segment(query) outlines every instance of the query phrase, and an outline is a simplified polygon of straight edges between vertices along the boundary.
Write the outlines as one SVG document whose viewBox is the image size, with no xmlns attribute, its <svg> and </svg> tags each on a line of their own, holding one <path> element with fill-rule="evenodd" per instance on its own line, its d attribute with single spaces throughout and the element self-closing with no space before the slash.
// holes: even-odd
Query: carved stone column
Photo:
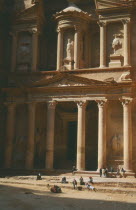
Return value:
<svg viewBox="0 0 136 210">
<path fill-rule="evenodd" d="M 17 43 L 18 39 L 17 41 L 18 37 L 18 33 L 10 33 L 10 34 L 12 37 L 12 46 L 11 61 L 11 72 L 15 72 L 16 68 L 17 53 Z"/>
<path fill-rule="evenodd" d="M 39 35 L 39 31 L 38 33 L 37 29 L 33 29 L 32 32 L 32 72 L 36 72 L 37 71 L 38 63 L 38 49 Z"/>
<path fill-rule="evenodd" d="M 124 145 L 124 169 L 129 172 L 130 171 L 132 171 L 132 143 L 131 145 L 132 139 L 132 118 L 131 114 L 132 110 L 131 109 L 132 99 L 130 98 L 131 99 L 126 99 L 122 100 L 123 110 L 123 129 Z"/>
<path fill-rule="evenodd" d="M 35 111 L 36 105 L 33 101 L 32 103 L 29 103 L 28 106 L 28 140 L 27 144 L 26 159 L 26 164 L 25 162 L 26 169 L 33 169 L 34 161 L 34 148 L 35 140 L 34 142 L 35 138 Z"/>
<path fill-rule="evenodd" d="M 106 67 L 106 23 L 102 22 L 99 22 L 100 30 L 100 68 L 102 68 Z"/>
<path fill-rule="evenodd" d="M 124 66 L 130 66 L 130 20 L 128 19 L 124 20 L 122 20 L 124 27 Z"/>
<path fill-rule="evenodd" d="M 86 106 L 86 102 L 82 101 L 81 101 L 77 103 L 78 109 L 78 120 L 77 137 L 77 166 L 76 166 L 78 170 L 85 170 L 85 122 Z"/>
<path fill-rule="evenodd" d="M 104 168 L 106 163 L 106 115 L 105 111 L 106 105 L 106 100 L 101 100 L 99 101 L 99 100 L 97 101 L 99 110 L 98 121 L 98 171 L 100 168 Z"/>
<path fill-rule="evenodd" d="M 75 28 L 75 32 L 74 43 L 74 69 L 79 69 L 80 65 L 79 67 L 80 61 L 80 35 L 81 33 L 79 29 L 77 28 Z"/>
<path fill-rule="evenodd" d="M 53 169 L 54 155 L 54 133 L 55 117 L 55 113 L 56 101 L 51 101 L 53 102 L 48 102 L 47 118 L 47 129 L 46 144 L 46 169 Z"/>
<path fill-rule="evenodd" d="M 57 33 L 58 31 L 58 37 L 57 52 L 57 70 L 59 71 L 60 70 L 62 66 L 63 56 L 63 32 L 62 28 L 58 28 Z"/>
<path fill-rule="evenodd" d="M 13 148 L 13 144 L 15 133 L 15 118 L 16 108 L 16 104 L 8 104 L 7 107 L 8 108 L 7 113 L 7 135 L 5 149 L 5 168 L 11 168 L 12 166 L 12 158 Z"/>
</svg>

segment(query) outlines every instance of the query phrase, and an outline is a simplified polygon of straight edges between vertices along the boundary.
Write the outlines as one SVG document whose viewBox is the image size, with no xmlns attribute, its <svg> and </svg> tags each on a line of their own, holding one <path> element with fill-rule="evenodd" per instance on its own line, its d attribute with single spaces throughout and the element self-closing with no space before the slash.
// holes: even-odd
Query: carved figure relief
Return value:
<svg viewBox="0 0 136 210">
<path fill-rule="evenodd" d="M 121 136 L 118 134 L 116 134 L 112 137 L 111 142 L 111 146 L 112 156 L 118 156 L 118 157 L 123 155 L 123 142 Z"/>
<path fill-rule="evenodd" d="M 114 38 L 112 43 L 112 47 L 114 51 L 114 54 L 119 54 L 117 52 L 121 47 L 122 49 L 122 43 L 120 39 L 120 36 L 122 35 L 118 34 L 113 35 L 116 37 Z"/>
<path fill-rule="evenodd" d="M 72 60 L 74 59 L 74 42 L 69 39 L 68 40 L 66 52 L 67 54 L 67 59 Z"/>
</svg>

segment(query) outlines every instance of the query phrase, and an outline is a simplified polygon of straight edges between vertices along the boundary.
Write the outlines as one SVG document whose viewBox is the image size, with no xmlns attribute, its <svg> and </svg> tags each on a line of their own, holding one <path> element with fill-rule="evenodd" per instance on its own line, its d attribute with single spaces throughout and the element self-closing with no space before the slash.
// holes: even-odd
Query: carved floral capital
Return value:
<svg viewBox="0 0 136 210">
<path fill-rule="evenodd" d="M 130 19 L 122 19 L 122 22 L 124 25 L 130 23 Z"/>
<path fill-rule="evenodd" d="M 101 22 L 99 21 L 97 22 L 100 27 L 105 27 L 106 26 L 106 22 Z"/>
<path fill-rule="evenodd" d="M 57 105 L 57 101 L 50 101 L 47 103 L 48 109 L 55 109 L 56 105 Z"/>
<path fill-rule="evenodd" d="M 131 105 L 131 104 L 133 100 L 132 98 L 128 98 L 124 99 L 120 99 L 120 100 L 122 103 L 123 107 L 125 107 Z"/>
<path fill-rule="evenodd" d="M 87 104 L 87 101 L 78 101 L 77 104 L 78 108 L 86 108 Z"/>
<path fill-rule="evenodd" d="M 107 103 L 107 99 L 103 100 L 96 100 L 97 103 L 99 108 L 104 108 L 104 107 L 106 104 Z"/>
</svg>

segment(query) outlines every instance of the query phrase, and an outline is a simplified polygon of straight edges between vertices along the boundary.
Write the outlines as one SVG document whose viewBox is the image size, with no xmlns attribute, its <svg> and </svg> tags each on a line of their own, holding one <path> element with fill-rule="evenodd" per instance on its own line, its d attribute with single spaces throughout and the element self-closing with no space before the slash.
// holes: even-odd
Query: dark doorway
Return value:
<svg viewBox="0 0 136 210">
<path fill-rule="evenodd" d="M 76 161 L 77 145 L 77 121 L 71 121 L 73 122 L 68 122 L 68 134 L 67 149 L 67 159 L 69 163 L 69 167 L 73 168 L 71 167 L 74 165 L 76 165 Z"/>
</svg>

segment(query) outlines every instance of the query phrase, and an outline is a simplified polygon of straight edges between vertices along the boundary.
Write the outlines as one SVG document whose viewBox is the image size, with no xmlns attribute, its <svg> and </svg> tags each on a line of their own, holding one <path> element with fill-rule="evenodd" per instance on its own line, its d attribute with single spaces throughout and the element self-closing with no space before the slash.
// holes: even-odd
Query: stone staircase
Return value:
<svg viewBox="0 0 136 210">
<path fill-rule="evenodd" d="M 78 183 L 78 187 L 80 186 L 79 181 L 81 174 L 70 175 L 72 174 L 70 173 L 62 173 L 61 175 L 45 176 L 42 175 L 42 180 L 37 181 L 35 175 L 33 176 L 14 176 L 10 177 L 10 176 L 4 178 L 0 178 L 0 183 L 11 184 L 20 184 L 35 185 L 43 187 L 48 189 L 47 186 L 48 185 L 50 186 L 57 185 L 61 187 L 63 192 L 63 189 L 68 189 L 72 190 L 73 188 L 72 182 L 74 178 L 76 179 Z M 127 194 L 136 195 L 136 179 L 126 178 L 107 178 L 93 177 L 94 182 L 93 186 L 96 188 L 96 192 L 109 193 L 116 193 Z M 89 178 L 88 174 L 82 174 L 82 178 L 83 177 L 85 182 L 89 182 Z M 63 176 L 65 176 L 68 182 L 67 184 L 63 184 L 62 185 L 61 180 Z M 86 186 L 82 185 L 82 190 L 87 190 Z"/>
</svg>

